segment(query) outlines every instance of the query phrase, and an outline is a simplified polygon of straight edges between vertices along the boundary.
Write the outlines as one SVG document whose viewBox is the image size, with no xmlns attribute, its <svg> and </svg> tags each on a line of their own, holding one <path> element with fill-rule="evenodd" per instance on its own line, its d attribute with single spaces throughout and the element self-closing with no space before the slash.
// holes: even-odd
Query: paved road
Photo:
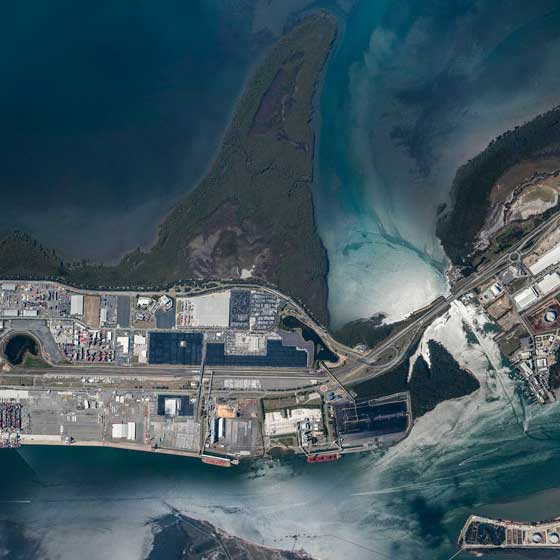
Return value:
<svg viewBox="0 0 560 560">
<path fill-rule="evenodd" d="M 494 262 L 484 265 L 479 271 L 456 284 L 455 288 L 449 296 L 439 298 L 413 321 L 391 336 L 365 355 L 336 341 L 324 327 L 311 318 L 305 308 L 289 296 L 267 286 L 240 284 L 239 287 L 259 289 L 276 295 L 289 303 L 296 310 L 298 318 L 314 330 L 332 350 L 342 356 L 345 361 L 344 365 L 335 369 L 337 377 L 343 383 L 354 383 L 378 376 L 394 367 L 401 362 L 411 345 L 430 323 L 447 311 L 451 303 L 471 291 L 477 286 L 491 279 L 494 275 L 512 262 L 511 255 L 516 254 L 518 258 L 529 251 L 524 247 L 531 241 L 546 233 L 560 222 L 560 214 L 554 216 L 536 228 Z M 44 372 L 59 375 L 74 375 L 82 377 L 109 376 L 180 376 L 197 377 L 201 374 L 197 367 L 176 366 L 154 367 L 106 366 L 93 364 L 81 366 L 56 366 Z M 304 378 L 321 380 L 320 374 L 306 370 L 266 368 L 255 369 L 245 368 L 239 369 L 213 368 L 214 375 L 219 377 L 278 378 L 293 379 Z M 395 355 L 386 363 L 378 363 L 383 354 L 392 349 Z M 200 292 L 211 292 L 220 289 L 238 287 L 231 283 Z M 137 290 L 133 291 L 111 292 L 117 294 L 137 294 Z M 92 290 L 80 290 L 70 288 L 83 293 L 99 293 Z M 37 370 L 28 370 L 29 374 L 37 375 Z"/>
<path fill-rule="evenodd" d="M 86 377 L 118 376 L 125 377 L 144 377 L 148 378 L 159 377 L 185 377 L 191 379 L 200 377 L 200 370 L 196 368 L 167 367 L 146 367 L 100 366 L 95 365 L 81 366 L 67 365 L 69 366 L 57 366 L 47 369 L 19 368 L 12 373 L 16 375 L 50 375 Z M 246 368 L 240 369 L 212 368 L 213 375 L 220 378 L 237 377 L 247 377 L 262 378 L 271 377 L 275 378 L 296 379 L 303 378 L 320 380 L 326 376 L 318 372 L 311 372 L 307 370 L 296 370 L 273 368 L 252 369 Z"/>
<path fill-rule="evenodd" d="M 342 381 L 360 382 L 377 376 L 391 369 L 400 363 L 406 354 L 413 340 L 430 324 L 449 309 L 451 303 L 470 292 L 476 287 L 488 281 L 499 272 L 512 264 L 511 255 L 523 256 L 531 250 L 524 247 L 529 243 L 546 234 L 560 223 L 560 215 L 556 214 L 533 230 L 510 249 L 493 262 L 485 265 L 478 271 L 459 283 L 448 297 L 436 300 L 432 307 L 414 321 L 393 335 L 389 337 L 364 357 L 358 359 L 354 367 L 348 368 L 338 374 Z M 385 351 L 391 348 L 399 348 L 399 344 L 408 336 L 412 339 L 408 344 L 404 344 L 393 359 L 376 367 L 376 363 Z"/>
</svg>

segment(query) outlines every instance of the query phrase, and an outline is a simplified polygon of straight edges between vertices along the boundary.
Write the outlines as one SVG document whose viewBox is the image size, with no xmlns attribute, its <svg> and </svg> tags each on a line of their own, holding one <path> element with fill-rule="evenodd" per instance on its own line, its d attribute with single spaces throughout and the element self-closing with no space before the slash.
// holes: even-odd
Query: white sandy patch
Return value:
<svg viewBox="0 0 560 560">
<path fill-rule="evenodd" d="M 254 272 L 255 266 L 254 264 L 250 269 L 248 269 L 242 268 L 240 276 L 241 279 L 247 279 L 252 277 Z"/>
</svg>

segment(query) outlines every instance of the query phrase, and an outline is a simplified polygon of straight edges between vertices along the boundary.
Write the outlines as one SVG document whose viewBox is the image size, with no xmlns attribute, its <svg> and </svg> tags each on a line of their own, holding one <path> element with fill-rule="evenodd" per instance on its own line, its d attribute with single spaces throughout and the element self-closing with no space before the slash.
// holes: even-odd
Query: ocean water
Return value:
<svg viewBox="0 0 560 560">
<path fill-rule="evenodd" d="M 38 0 L 23 4 L 16 2 L 3 6 L 0 39 L 0 72 L 4 86 L 0 92 L 0 191 L 2 198 L 0 233 L 19 227 L 55 249 L 68 257 L 112 261 L 136 247 L 149 245 L 155 238 L 159 223 L 181 196 L 190 190 L 204 173 L 218 147 L 231 113 L 248 73 L 278 32 L 264 16 L 256 29 L 252 29 L 253 2 L 214 0 L 113 2 L 106 0 L 85 3 L 63 0 L 54 4 Z M 275 22 L 281 26 L 286 16 L 279 12 Z"/>
</svg>

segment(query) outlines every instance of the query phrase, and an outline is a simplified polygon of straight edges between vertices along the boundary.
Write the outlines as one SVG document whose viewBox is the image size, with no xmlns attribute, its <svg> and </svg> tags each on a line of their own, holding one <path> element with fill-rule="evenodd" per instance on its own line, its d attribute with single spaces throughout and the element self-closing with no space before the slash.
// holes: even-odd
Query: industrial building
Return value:
<svg viewBox="0 0 560 560">
<path fill-rule="evenodd" d="M 148 359 L 150 364 L 163 364 L 200 365 L 202 361 L 203 337 L 203 333 L 169 332 L 150 332 L 149 337 L 149 344 Z"/>
<path fill-rule="evenodd" d="M 70 300 L 71 306 L 70 311 L 70 315 L 75 316 L 82 317 L 84 313 L 84 296 L 80 294 L 72 294 Z"/>
<path fill-rule="evenodd" d="M 521 311 L 529 307 L 536 302 L 539 298 L 539 294 L 534 286 L 531 286 L 522 290 L 516 294 L 513 298 L 515 303 L 518 310 Z"/>
<path fill-rule="evenodd" d="M 409 422 L 409 409 L 407 400 L 400 400 L 376 405 L 366 401 L 360 403 L 348 402 L 338 402 L 333 405 L 339 439 L 343 447 L 354 445 L 364 438 L 383 436 L 391 434 L 406 433 Z"/>
<path fill-rule="evenodd" d="M 560 276 L 557 272 L 553 272 L 544 276 L 537 284 L 537 286 L 542 295 L 546 295 L 560 286 Z"/>
<path fill-rule="evenodd" d="M 170 417 L 181 416 L 193 416 L 194 412 L 194 405 L 191 398 L 185 395 L 158 395 L 157 406 L 157 415 Z"/>
<path fill-rule="evenodd" d="M 282 340 L 274 339 L 268 339 L 266 345 L 266 355 L 236 354 L 226 354 L 224 343 L 210 343 L 207 345 L 206 358 L 206 364 L 210 366 L 272 367 L 283 367 L 287 368 L 298 367 L 307 368 L 309 358 L 307 350 L 291 346 L 284 346 Z"/>
<path fill-rule="evenodd" d="M 537 275 L 546 269 L 550 266 L 554 265 L 560 262 L 560 244 L 554 247 L 539 258 L 533 265 L 529 266 L 529 269 L 533 275 Z"/>
</svg>

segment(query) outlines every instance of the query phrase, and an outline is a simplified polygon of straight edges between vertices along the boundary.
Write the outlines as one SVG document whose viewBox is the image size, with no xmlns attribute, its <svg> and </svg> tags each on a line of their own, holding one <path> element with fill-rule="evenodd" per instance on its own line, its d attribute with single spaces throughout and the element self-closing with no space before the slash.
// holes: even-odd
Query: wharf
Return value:
<svg viewBox="0 0 560 560">
<path fill-rule="evenodd" d="M 526 523 L 507 520 L 493 519 L 475 515 L 471 515 L 466 522 L 459 536 L 458 545 L 463 550 L 481 551 L 499 549 L 531 549 L 544 550 L 549 549 L 560 550 L 560 518 L 547 521 Z"/>
</svg>

